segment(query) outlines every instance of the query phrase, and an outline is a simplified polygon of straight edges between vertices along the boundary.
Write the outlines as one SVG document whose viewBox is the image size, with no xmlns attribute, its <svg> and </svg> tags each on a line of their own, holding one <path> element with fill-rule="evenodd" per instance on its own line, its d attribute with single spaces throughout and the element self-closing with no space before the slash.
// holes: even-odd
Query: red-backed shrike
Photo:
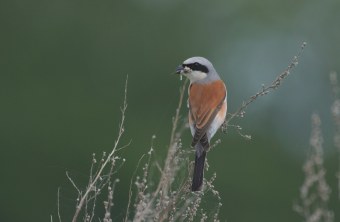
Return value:
<svg viewBox="0 0 340 222">
<path fill-rule="evenodd" d="M 195 148 L 196 151 L 195 156 L 195 163 L 191 191 L 197 191 L 201 190 L 203 183 L 203 176 L 206 153 L 209 149 L 211 139 L 223 123 L 226 116 L 227 108 L 227 94 L 226 87 L 213 66 L 210 61 L 202 57 L 193 57 L 186 60 L 177 68 L 176 73 L 180 74 L 186 77 L 190 80 L 188 104 L 189 112 L 189 124 L 193 138 L 191 146 Z"/>
</svg>

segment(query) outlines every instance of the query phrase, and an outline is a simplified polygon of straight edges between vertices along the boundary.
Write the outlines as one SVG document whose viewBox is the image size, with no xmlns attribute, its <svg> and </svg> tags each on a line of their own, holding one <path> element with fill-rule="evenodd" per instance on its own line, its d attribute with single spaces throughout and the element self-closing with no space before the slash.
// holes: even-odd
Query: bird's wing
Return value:
<svg viewBox="0 0 340 222">
<path fill-rule="evenodd" d="M 195 131 L 194 136 L 192 142 L 192 146 L 195 146 L 202 138 L 205 134 L 209 128 L 212 122 L 221 108 L 226 97 L 226 90 L 223 81 L 219 80 L 209 84 L 191 84 L 189 91 L 189 103 L 190 117 L 192 120 Z"/>
</svg>

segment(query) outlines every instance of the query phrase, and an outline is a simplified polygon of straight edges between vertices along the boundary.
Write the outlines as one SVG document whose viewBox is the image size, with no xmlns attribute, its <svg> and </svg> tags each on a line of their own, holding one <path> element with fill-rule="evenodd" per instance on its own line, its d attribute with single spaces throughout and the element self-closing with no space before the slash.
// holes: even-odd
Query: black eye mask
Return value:
<svg viewBox="0 0 340 222">
<path fill-rule="evenodd" d="M 189 67 L 191 70 L 196 71 L 200 71 L 204 73 L 208 73 L 209 71 L 207 67 L 197 62 L 193 63 L 187 64 L 183 64 L 183 67 Z"/>
</svg>

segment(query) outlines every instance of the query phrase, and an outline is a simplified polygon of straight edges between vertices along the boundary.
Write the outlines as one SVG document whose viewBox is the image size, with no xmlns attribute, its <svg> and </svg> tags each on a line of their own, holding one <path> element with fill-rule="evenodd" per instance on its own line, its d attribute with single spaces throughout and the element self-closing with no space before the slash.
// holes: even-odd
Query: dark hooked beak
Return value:
<svg viewBox="0 0 340 222">
<path fill-rule="evenodd" d="M 179 65 L 176 70 L 176 74 L 181 74 L 184 69 L 182 65 Z"/>
</svg>

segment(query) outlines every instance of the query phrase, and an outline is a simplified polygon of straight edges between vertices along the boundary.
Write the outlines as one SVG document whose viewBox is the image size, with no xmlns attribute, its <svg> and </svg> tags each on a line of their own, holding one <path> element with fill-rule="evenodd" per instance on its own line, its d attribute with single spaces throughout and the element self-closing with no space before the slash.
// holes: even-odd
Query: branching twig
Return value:
<svg viewBox="0 0 340 222">
<path fill-rule="evenodd" d="M 117 148 L 121 138 L 124 132 L 125 112 L 127 108 L 127 87 L 128 79 L 127 77 L 125 85 L 125 89 L 123 105 L 121 108 L 121 121 L 119 125 L 119 129 L 117 138 L 111 151 L 102 164 L 98 171 L 95 175 L 92 181 L 87 188 L 84 194 L 85 195 L 81 195 L 79 203 L 77 204 L 75 213 L 73 217 L 72 222 L 76 222 L 80 212 L 82 209 L 90 192 L 94 189 L 96 184 L 101 177 L 103 171 L 109 162 L 112 161 L 113 156 L 116 151 Z M 76 187 L 74 183 L 73 183 L 75 187 Z M 79 193 L 79 189 L 77 189 L 78 191 Z"/>
<path fill-rule="evenodd" d="M 281 84 L 284 79 L 288 76 L 293 69 L 293 68 L 297 66 L 298 62 L 298 60 L 300 57 L 306 45 L 306 42 L 303 42 L 301 46 L 300 50 L 296 56 L 294 56 L 291 62 L 288 66 L 282 73 L 278 75 L 274 81 L 269 85 L 268 86 L 262 85 L 262 87 L 257 93 L 252 96 L 247 100 L 243 102 L 241 106 L 237 109 L 237 111 L 227 116 L 222 126 L 222 130 L 225 134 L 228 126 L 232 126 L 228 124 L 233 118 L 238 117 L 243 117 L 245 113 L 245 111 L 249 104 L 255 101 L 258 97 L 263 96 L 267 94 L 272 91 L 276 90 Z M 244 136 L 248 137 L 249 139 L 251 138 L 247 135 L 243 135 L 240 131 L 241 129 L 236 128 L 239 133 Z"/>
</svg>

